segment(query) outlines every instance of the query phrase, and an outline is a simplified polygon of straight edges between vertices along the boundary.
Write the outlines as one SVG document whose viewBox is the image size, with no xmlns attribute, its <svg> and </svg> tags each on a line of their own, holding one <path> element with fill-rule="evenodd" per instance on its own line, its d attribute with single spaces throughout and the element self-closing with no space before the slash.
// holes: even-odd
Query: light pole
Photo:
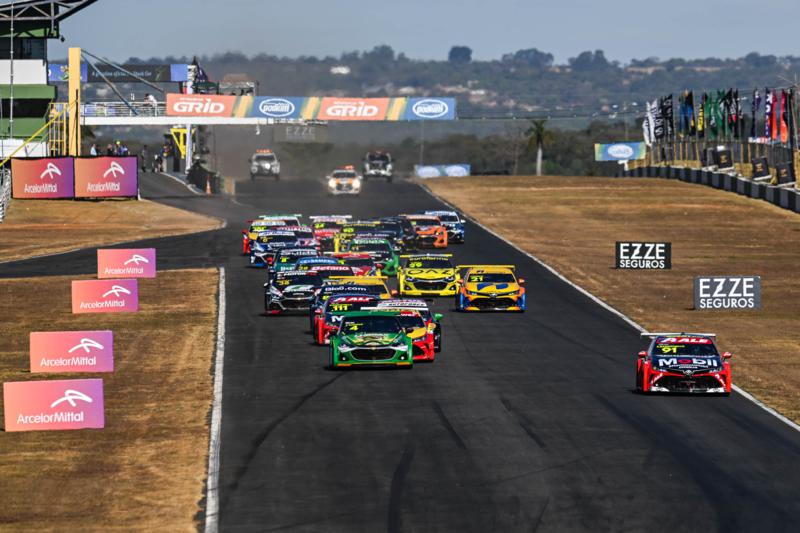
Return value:
<svg viewBox="0 0 800 533">
<path fill-rule="evenodd" d="M 13 138 L 14 112 L 14 35 L 15 31 L 14 20 L 14 3 L 12 2 L 10 7 L 11 11 L 10 26 L 10 81 L 9 94 L 10 98 L 9 113 L 9 139 Z"/>
</svg>

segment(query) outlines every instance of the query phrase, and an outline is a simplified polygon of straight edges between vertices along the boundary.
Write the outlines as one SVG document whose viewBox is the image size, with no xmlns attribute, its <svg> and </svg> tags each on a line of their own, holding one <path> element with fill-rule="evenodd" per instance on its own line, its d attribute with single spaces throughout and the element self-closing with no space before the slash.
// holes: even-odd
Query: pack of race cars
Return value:
<svg viewBox="0 0 800 533">
<path fill-rule="evenodd" d="M 489 311 L 525 312 L 527 297 L 523 279 L 517 277 L 514 265 L 457 264 L 445 249 L 453 243 L 465 243 L 464 219 L 454 211 L 430 211 L 354 221 L 350 215 L 330 215 L 303 217 L 298 214 L 264 215 L 250 221 L 243 232 L 242 253 L 249 257 L 249 266 L 267 270 L 267 279 L 264 285 L 264 308 L 267 315 L 291 313 L 308 314 L 310 332 L 315 344 L 328 347 L 330 368 L 381 366 L 412 367 L 415 362 L 434 360 L 443 347 L 442 314 L 434 311 L 434 298 L 452 297 L 454 311 L 472 312 Z M 639 352 L 636 367 L 636 390 L 640 392 L 731 394 L 731 353 L 717 351 L 713 333 L 643 333 L 651 340 L 647 350 Z M 390 278 L 396 278 L 397 289 L 390 289 Z"/>
</svg>

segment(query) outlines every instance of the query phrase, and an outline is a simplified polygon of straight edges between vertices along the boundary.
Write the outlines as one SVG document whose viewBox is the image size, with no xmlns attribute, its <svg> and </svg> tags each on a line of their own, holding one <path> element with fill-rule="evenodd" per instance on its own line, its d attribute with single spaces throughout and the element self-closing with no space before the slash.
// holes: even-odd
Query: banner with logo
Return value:
<svg viewBox="0 0 800 533">
<path fill-rule="evenodd" d="M 71 289 L 72 299 L 72 313 L 138 312 L 138 283 L 136 279 L 114 279 L 112 280 L 86 280 L 72 281 Z"/>
<path fill-rule="evenodd" d="M 14 382 L 3 383 L 5 431 L 67 430 L 104 427 L 104 396 L 102 379 L 81 379 L 79 380 L 61 380 Z"/>
<path fill-rule="evenodd" d="M 120 197 L 136 197 L 138 193 L 138 171 L 137 156 L 120 157 L 102 156 L 87 158 L 78 158 L 74 160 L 75 192 L 75 198 Z"/>
<path fill-rule="evenodd" d="M 251 114 L 252 117 L 262 117 L 278 119 L 296 119 L 301 117 L 301 113 L 306 99 L 301 97 L 271 97 L 258 97 L 254 98 Z"/>
<path fill-rule="evenodd" d="M 602 144 L 594 144 L 595 156 L 595 161 L 613 161 L 640 160 L 644 159 L 646 155 L 646 144 L 643 142 L 620 142 L 622 143 Z"/>
<path fill-rule="evenodd" d="M 654 270 L 671 269 L 671 242 L 625 242 L 617 241 L 615 245 L 615 268 L 620 269 L 649 269 Z"/>
<path fill-rule="evenodd" d="M 69 157 L 63 158 L 43 158 L 29 159 L 15 158 L 11 160 L 12 184 L 12 197 L 18 199 L 39 199 L 74 198 L 73 158 Z"/>
<path fill-rule="evenodd" d="M 761 276 L 695 276 L 694 281 L 694 310 L 701 310 L 761 309 Z"/>
<path fill-rule="evenodd" d="M 233 111 L 239 97 L 227 95 L 180 94 L 172 93 L 168 93 L 166 103 L 166 115 L 172 116 L 213 117 L 231 117 L 236 116 Z M 252 103 L 252 97 L 249 98 Z"/>
<path fill-rule="evenodd" d="M 392 98 L 352 98 L 322 97 L 315 119 L 321 120 L 350 121 L 366 121 L 397 120 L 402 111 L 402 103 L 393 105 Z"/>
<path fill-rule="evenodd" d="M 131 278 L 156 278 L 156 251 L 153 247 L 145 249 L 97 249 L 97 274 L 99 279 L 118 278 L 122 277 Z"/>
<path fill-rule="evenodd" d="M 455 98 L 409 98 L 405 110 L 404 120 L 454 120 L 456 117 L 456 102 Z"/>
<path fill-rule="evenodd" d="M 129 72 L 147 81 L 154 82 L 184 82 L 188 80 L 188 64 L 152 64 L 148 65 L 136 64 L 125 64 L 121 66 Z M 137 78 L 118 69 L 98 62 L 94 65 L 112 82 L 139 82 Z M 48 63 L 48 82 L 55 83 L 69 81 L 68 64 L 59 63 Z M 88 63 L 81 63 L 81 82 L 106 82 L 94 69 L 89 69 Z"/>
<path fill-rule="evenodd" d="M 100 331 L 39 332 L 30 332 L 30 372 L 35 373 L 96 372 L 113 372 L 113 331 Z"/>
<path fill-rule="evenodd" d="M 450 165 L 415 165 L 415 176 L 422 178 L 455 177 L 462 177 L 469 176 L 471 172 L 471 165 L 467 164 L 454 164 Z"/>
</svg>

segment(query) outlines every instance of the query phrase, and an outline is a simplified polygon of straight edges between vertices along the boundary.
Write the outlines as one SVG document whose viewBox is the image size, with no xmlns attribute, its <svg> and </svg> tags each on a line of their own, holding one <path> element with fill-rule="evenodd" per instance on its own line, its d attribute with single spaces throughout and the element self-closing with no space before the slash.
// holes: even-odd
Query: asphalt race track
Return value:
<svg viewBox="0 0 800 533">
<path fill-rule="evenodd" d="M 773 531 L 790 529 L 800 514 L 800 434 L 742 397 L 643 397 L 632 392 L 636 354 L 644 345 L 635 330 L 509 246 L 472 224 L 467 227 L 467 245 L 451 247 L 458 262 L 514 263 L 527 282 L 527 314 L 455 314 L 450 298 L 437 301 L 436 310 L 443 313 L 444 348 L 433 364 L 416 364 L 412 370 L 327 371 L 327 349 L 312 345 L 305 317 L 269 317 L 262 315 L 264 271 L 247 268 L 240 244 L 243 221 L 262 212 L 351 213 L 356 216 L 385 215 L 440 206 L 421 188 L 405 182 L 368 181 L 360 198 L 327 197 L 319 181 L 294 177 L 240 184 L 236 200 L 191 195 L 183 186 L 158 175 L 142 178 L 143 195 L 160 202 L 228 219 L 228 228 L 189 236 L 145 241 L 158 248 L 159 269 L 224 264 L 227 268 L 227 334 L 224 382 L 220 492 L 220 531 L 432 531 Z M 89 272 L 96 268 L 93 250 L 0 265 L 0 277 Z"/>
</svg>

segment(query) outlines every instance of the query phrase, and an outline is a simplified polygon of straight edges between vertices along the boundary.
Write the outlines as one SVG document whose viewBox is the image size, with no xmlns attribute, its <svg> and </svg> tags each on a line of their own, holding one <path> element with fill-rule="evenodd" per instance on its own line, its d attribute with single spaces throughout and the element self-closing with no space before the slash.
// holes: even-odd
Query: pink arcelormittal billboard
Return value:
<svg viewBox="0 0 800 533">
<path fill-rule="evenodd" d="M 65 380 L 10 382 L 3 384 L 5 431 L 63 430 L 104 427 L 104 396 L 102 379 L 83 379 L 79 380 Z"/>
<path fill-rule="evenodd" d="M 100 279 L 125 277 L 130 278 L 156 278 L 156 252 L 154 248 L 145 249 L 97 249 L 97 274 Z"/>
<path fill-rule="evenodd" d="M 113 331 L 97 331 L 30 332 L 30 368 L 32 373 L 100 372 L 113 372 L 114 368 L 113 357 Z"/>
<path fill-rule="evenodd" d="M 136 156 L 120 157 L 101 156 L 103 157 L 75 158 L 75 198 L 116 197 L 136 197 L 138 193 L 138 160 Z"/>
<path fill-rule="evenodd" d="M 72 313 L 138 312 L 138 283 L 136 279 L 113 279 L 111 280 L 88 280 L 72 281 Z"/>
<path fill-rule="evenodd" d="M 12 181 L 12 197 L 18 199 L 41 199 L 74 198 L 74 176 L 73 171 L 74 159 L 70 157 L 59 158 L 12 159 L 11 163 Z"/>
</svg>

